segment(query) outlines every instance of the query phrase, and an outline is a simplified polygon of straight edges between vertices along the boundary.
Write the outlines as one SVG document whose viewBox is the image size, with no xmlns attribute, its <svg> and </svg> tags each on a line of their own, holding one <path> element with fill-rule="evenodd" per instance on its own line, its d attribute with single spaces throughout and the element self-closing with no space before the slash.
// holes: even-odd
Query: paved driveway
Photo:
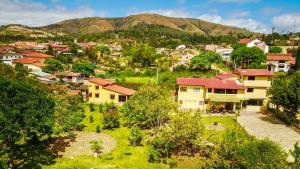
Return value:
<svg viewBox="0 0 300 169">
<path fill-rule="evenodd" d="M 297 132 L 288 127 L 283 123 L 277 119 L 273 117 L 254 112 L 242 111 L 241 110 L 240 117 L 238 117 L 238 122 L 245 128 L 248 133 L 257 137 L 258 138 L 263 138 L 267 137 L 271 140 L 277 143 L 282 146 L 283 149 L 287 151 L 289 150 L 293 150 L 294 146 L 294 144 L 298 141 L 300 144 L 300 134 Z"/>
</svg>

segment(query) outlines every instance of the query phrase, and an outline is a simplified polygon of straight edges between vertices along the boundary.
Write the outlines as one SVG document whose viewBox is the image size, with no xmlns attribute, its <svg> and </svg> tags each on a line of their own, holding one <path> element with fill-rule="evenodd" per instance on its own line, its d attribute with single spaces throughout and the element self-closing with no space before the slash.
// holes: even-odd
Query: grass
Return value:
<svg viewBox="0 0 300 169">
<path fill-rule="evenodd" d="M 111 135 L 117 142 L 117 147 L 111 152 L 107 154 L 102 154 L 98 158 L 90 156 L 78 156 L 73 159 L 65 158 L 60 158 L 56 159 L 56 164 L 49 166 L 45 166 L 42 168 L 49 169 L 66 169 L 73 168 L 88 169 L 92 168 L 97 169 L 163 169 L 168 168 L 165 164 L 151 163 L 148 162 L 148 146 L 139 146 L 137 147 L 129 146 L 128 138 L 130 134 L 130 129 L 125 127 L 121 127 L 113 130 L 102 130 L 101 132 Z M 88 106 L 86 106 L 86 116 L 82 123 L 86 126 L 83 131 L 96 132 L 96 126 L 102 124 L 102 114 L 98 112 L 98 106 L 95 106 L 96 110 L 94 112 L 90 112 Z M 94 118 L 94 123 L 90 123 L 89 118 L 92 114 Z"/>
</svg>

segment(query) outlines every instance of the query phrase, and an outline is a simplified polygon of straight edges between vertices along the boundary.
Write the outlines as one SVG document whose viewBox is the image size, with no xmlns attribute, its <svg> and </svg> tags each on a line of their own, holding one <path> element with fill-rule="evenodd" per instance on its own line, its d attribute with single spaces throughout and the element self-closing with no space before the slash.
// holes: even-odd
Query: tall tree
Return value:
<svg viewBox="0 0 300 169">
<path fill-rule="evenodd" d="M 94 74 L 94 72 L 95 66 L 92 64 L 86 61 L 79 61 L 74 64 L 73 65 L 72 69 L 74 72 L 78 72 L 83 74 L 87 76 L 91 76 L 90 75 Z"/>
<path fill-rule="evenodd" d="M 206 70 L 211 68 L 211 64 L 214 63 L 220 63 L 222 60 L 222 56 L 221 58 L 220 54 L 213 52 L 204 52 L 199 55 L 192 58 L 190 64 L 190 68 L 196 70 Z"/>
<path fill-rule="evenodd" d="M 270 46 L 269 53 L 281 53 L 282 52 L 282 48 L 277 46 L 272 46 L 271 48 Z"/>
<path fill-rule="evenodd" d="M 43 90 L 24 81 L 14 80 L 9 80 L 1 76 L 0 77 L 0 129 L 1 151 L 5 151 L 9 158 L 9 164 L 10 168 L 15 168 L 16 148 L 17 144 L 22 140 L 24 141 L 48 136 L 52 133 L 53 121 L 53 114 L 54 102 L 52 98 Z"/>
<path fill-rule="evenodd" d="M 300 46 L 299 46 L 296 51 L 295 55 L 296 59 L 296 65 L 295 65 L 297 70 L 299 70 L 300 68 Z"/>
<path fill-rule="evenodd" d="M 256 47 L 249 48 L 245 46 L 244 46 L 234 49 L 231 55 L 231 58 L 238 68 L 264 68 L 263 62 L 264 63 L 266 63 L 266 56 L 261 49 L 260 49 Z"/>
<path fill-rule="evenodd" d="M 59 60 L 51 58 L 47 59 L 45 61 L 46 66 L 44 68 L 43 66 L 43 71 L 50 73 L 56 72 L 59 71 L 63 71 L 64 69 L 63 65 Z"/>
</svg>

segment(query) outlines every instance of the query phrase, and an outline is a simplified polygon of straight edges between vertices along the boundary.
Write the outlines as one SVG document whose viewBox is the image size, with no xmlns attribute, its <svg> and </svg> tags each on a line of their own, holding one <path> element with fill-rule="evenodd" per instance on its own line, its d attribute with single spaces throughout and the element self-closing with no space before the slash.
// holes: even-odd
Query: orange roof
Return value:
<svg viewBox="0 0 300 169">
<path fill-rule="evenodd" d="M 114 84 L 110 85 L 109 85 L 102 88 L 113 91 L 119 93 L 127 95 L 129 95 L 129 96 L 134 94 L 135 92 L 134 90 L 117 85 Z"/>
<path fill-rule="evenodd" d="M 79 95 L 81 91 L 82 90 L 70 90 L 67 92 L 71 95 Z"/>
<path fill-rule="evenodd" d="M 99 78 L 90 78 L 89 81 L 93 83 L 98 84 L 102 86 L 113 84 L 113 82 L 111 81 Z"/>
<path fill-rule="evenodd" d="M 234 72 L 237 74 L 243 76 L 272 76 L 274 75 L 273 72 L 270 71 L 265 69 L 239 69 Z"/>
<path fill-rule="evenodd" d="M 35 52 L 29 52 L 27 53 L 28 52 L 24 53 L 24 57 L 37 58 L 52 58 L 55 57 L 47 54 Z"/>
<path fill-rule="evenodd" d="M 293 58 L 291 54 L 283 54 L 269 53 L 267 56 L 267 60 L 270 61 L 290 61 L 291 64 L 295 64 L 295 58 Z"/>
<path fill-rule="evenodd" d="M 177 78 L 177 84 L 179 85 L 183 85 L 200 86 L 205 86 L 206 88 L 223 89 L 245 89 L 245 87 L 244 85 L 239 83 L 235 80 L 224 80 L 216 78 L 181 78 Z"/>
<path fill-rule="evenodd" d="M 247 44 L 251 42 L 253 40 L 249 39 L 244 38 L 246 39 L 240 39 L 239 43 L 243 44 Z"/>
<path fill-rule="evenodd" d="M 40 59 L 38 58 L 21 58 L 19 59 L 13 60 L 14 63 L 28 64 L 32 64 L 36 62 L 39 62 Z"/>
</svg>

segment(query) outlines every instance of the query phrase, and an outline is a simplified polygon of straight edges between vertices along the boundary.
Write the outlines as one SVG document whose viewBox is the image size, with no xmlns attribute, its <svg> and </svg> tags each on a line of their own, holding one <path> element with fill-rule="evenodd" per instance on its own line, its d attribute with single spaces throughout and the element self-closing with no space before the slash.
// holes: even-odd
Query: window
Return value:
<svg viewBox="0 0 300 169">
<path fill-rule="evenodd" d="M 285 61 L 284 60 L 280 60 L 279 63 L 285 63 Z"/>
<path fill-rule="evenodd" d="M 193 92 L 199 93 L 200 92 L 200 88 L 193 88 Z"/>
<path fill-rule="evenodd" d="M 89 97 L 92 97 L 92 93 L 89 93 Z"/>
<path fill-rule="evenodd" d="M 126 96 L 124 95 L 119 95 L 119 102 L 126 102 Z"/>
<path fill-rule="evenodd" d="M 99 88 L 99 86 L 95 86 L 95 89 L 98 90 Z"/>
<path fill-rule="evenodd" d="M 96 98 L 99 98 L 99 94 L 97 92 L 95 95 Z"/>
<path fill-rule="evenodd" d="M 187 87 L 180 87 L 180 92 L 187 92 Z"/>
<path fill-rule="evenodd" d="M 263 100 L 259 100 L 261 99 L 257 100 L 249 100 L 247 101 L 247 105 L 252 106 L 263 106 Z"/>
<path fill-rule="evenodd" d="M 237 90 L 235 89 L 227 89 L 226 92 L 226 94 L 237 94 Z"/>
<path fill-rule="evenodd" d="M 248 80 L 255 80 L 255 76 L 248 76 Z"/>
<path fill-rule="evenodd" d="M 208 93 L 212 93 L 212 89 L 210 87 L 208 90 Z"/>
<path fill-rule="evenodd" d="M 110 99 L 113 100 L 115 99 L 115 94 L 110 94 Z"/>
<path fill-rule="evenodd" d="M 214 93 L 223 94 L 225 94 L 225 89 L 214 89 Z"/>
<path fill-rule="evenodd" d="M 254 88 L 248 88 L 247 91 L 249 93 L 253 93 L 254 92 Z"/>
</svg>

